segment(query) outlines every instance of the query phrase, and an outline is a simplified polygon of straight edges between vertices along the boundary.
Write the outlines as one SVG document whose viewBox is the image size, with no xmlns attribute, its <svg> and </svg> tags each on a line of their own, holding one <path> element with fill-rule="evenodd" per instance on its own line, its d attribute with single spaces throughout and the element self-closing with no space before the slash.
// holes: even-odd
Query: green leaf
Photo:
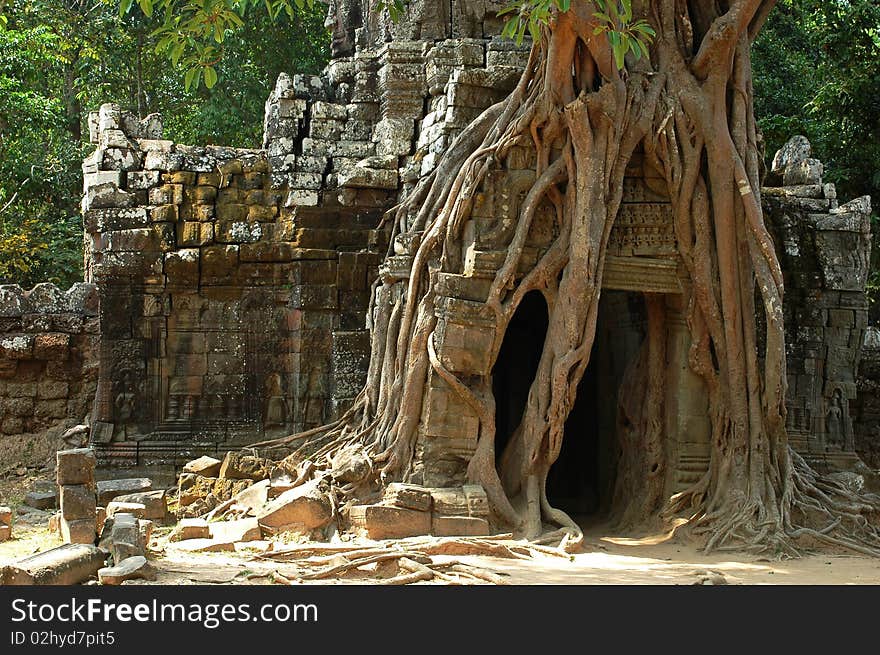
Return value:
<svg viewBox="0 0 880 655">
<path fill-rule="evenodd" d="M 200 67 L 194 67 L 187 70 L 184 79 L 185 89 L 188 91 L 192 86 L 196 76 L 196 74 L 200 72 Z"/>
<path fill-rule="evenodd" d="M 618 69 L 623 69 L 625 61 L 624 62 L 625 52 L 620 44 L 613 47 L 613 53 L 616 65 Z"/>
<path fill-rule="evenodd" d="M 205 86 L 209 89 L 213 88 L 217 82 L 218 78 L 216 71 L 213 67 L 209 66 L 204 68 L 204 78 Z"/>
<path fill-rule="evenodd" d="M 153 0 L 138 0 L 138 4 L 143 13 L 148 17 L 151 17 L 153 13 Z M 129 1 L 129 5 L 131 4 Z"/>
</svg>

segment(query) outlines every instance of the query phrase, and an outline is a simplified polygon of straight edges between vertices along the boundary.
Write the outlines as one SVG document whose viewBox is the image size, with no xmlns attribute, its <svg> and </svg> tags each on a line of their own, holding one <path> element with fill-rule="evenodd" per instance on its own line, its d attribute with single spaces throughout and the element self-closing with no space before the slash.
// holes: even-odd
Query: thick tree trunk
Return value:
<svg viewBox="0 0 880 655">
<path fill-rule="evenodd" d="M 484 486 L 496 516 L 528 538 L 538 538 L 547 522 L 561 527 L 569 545 L 582 537 L 576 523 L 548 502 L 545 488 L 549 470 L 559 455 L 566 422 L 593 346 L 607 242 L 622 199 L 624 172 L 637 146 L 643 149 L 646 164 L 664 175 L 673 207 L 677 244 L 690 281 L 687 318 L 693 344 L 688 361 L 708 390 L 712 446 L 709 470 L 700 482 L 667 502 L 662 493 L 666 466 L 662 423 L 665 351 L 664 305 L 648 297 L 648 336 L 639 359 L 627 374 L 620 410 L 623 450 L 615 495 L 626 500 L 620 519 L 630 524 L 658 514 L 665 501 L 665 516 L 686 511 L 692 527 L 705 532 L 707 549 L 735 545 L 795 553 L 794 539 L 805 536 L 860 548 L 878 537 L 864 517 L 875 504 L 818 479 L 789 448 L 784 428 L 785 356 L 782 316 L 783 277 L 761 212 L 759 159 L 752 96 L 749 44 L 775 1 L 751 0 L 705 3 L 633 1 L 634 17 L 647 19 L 657 32 L 649 60 L 628 58 L 625 70 L 616 70 L 607 37 L 597 33 L 594 3 L 574 0 L 570 11 L 555 16 L 533 49 L 529 65 L 512 97 L 486 111 L 461 135 L 432 175 L 396 210 L 394 231 L 420 238 L 408 284 L 381 282 L 374 292 L 373 351 L 367 386 L 352 409 L 338 422 L 314 433 L 306 449 L 320 458 L 349 443 L 362 443 L 371 451 L 384 479 L 404 479 L 410 471 L 428 375 L 438 374 L 480 418 L 477 448 L 468 468 L 469 479 Z M 461 273 L 463 227 L 486 172 L 504 162 L 513 146 L 529 139 L 538 156 L 534 181 L 521 205 L 507 255 L 492 284 L 486 304 L 495 321 L 494 362 L 511 317 L 525 294 L 538 289 L 547 300 L 550 325 L 521 424 L 507 446 L 501 478 L 495 466 L 495 405 L 490 381 L 466 384 L 443 366 L 434 349 L 435 307 L 434 279 L 438 271 Z M 522 278 L 516 275 L 532 220 L 542 205 L 555 213 L 557 236 L 538 263 Z M 766 349 L 759 355 L 756 325 L 759 311 L 766 321 Z M 755 307 L 756 287 L 763 305 Z"/>
</svg>

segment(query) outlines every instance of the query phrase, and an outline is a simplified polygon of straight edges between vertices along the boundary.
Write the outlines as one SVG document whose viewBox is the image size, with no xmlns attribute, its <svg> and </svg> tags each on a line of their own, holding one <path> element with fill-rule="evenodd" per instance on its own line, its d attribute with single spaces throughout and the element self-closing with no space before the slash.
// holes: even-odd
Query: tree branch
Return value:
<svg viewBox="0 0 880 655">
<path fill-rule="evenodd" d="M 775 0 L 736 0 L 731 6 L 729 10 L 715 19 L 702 41 L 699 49 L 691 65 L 691 71 L 699 80 L 705 80 L 713 63 L 720 61 L 729 61 L 739 36 L 748 28 L 752 21 L 763 5 L 775 2 Z"/>
<path fill-rule="evenodd" d="M 749 28 L 749 39 L 750 43 L 754 43 L 764 24 L 771 11 L 775 8 L 778 0 L 765 0 L 752 19 Z"/>
</svg>

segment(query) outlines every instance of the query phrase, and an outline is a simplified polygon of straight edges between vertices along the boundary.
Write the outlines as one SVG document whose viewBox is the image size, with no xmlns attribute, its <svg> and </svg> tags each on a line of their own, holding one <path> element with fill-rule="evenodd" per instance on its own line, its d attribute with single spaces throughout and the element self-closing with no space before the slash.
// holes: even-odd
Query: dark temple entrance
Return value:
<svg viewBox="0 0 880 655">
<path fill-rule="evenodd" d="M 509 324 L 495 365 L 492 370 L 493 394 L 496 401 L 496 461 L 500 460 L 511 436 L 520 423 L 526 406 L 529 390 L 537 372 L 549 322 L 547 303 L 539 291 L 532 291 L 524 296 Z"/>
<path fill-rule="evenodd" d="M 563 510 L 576 520 L 606 514 L 610 508 L 616 473 L 619 448 L 616 431 L 618 392 L 626 367 L 637 355 L 644 337 L 645 321 L 644 300 L 642 294 L 618 291 L 604 290 L 601 298 L 595 338 L 589 364 L 578 386 L 576 400 L 565 425 L 565 433 L 559 458 L 550 471 L 547 483 L 548 499 L 552 505 Z"/>
</svg>

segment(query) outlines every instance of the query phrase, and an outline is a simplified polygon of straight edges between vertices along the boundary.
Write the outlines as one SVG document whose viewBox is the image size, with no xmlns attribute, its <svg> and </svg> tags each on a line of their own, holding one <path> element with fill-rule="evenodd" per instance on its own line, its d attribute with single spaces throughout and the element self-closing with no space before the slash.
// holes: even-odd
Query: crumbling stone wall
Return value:
<svg viewBox="0 0 880 655">
<path fill-rule="evenodd" d="M 867 196 L 839 206 L 833 184 L 822 184 L 822 163 L 810 157 L 810 144 L 802 137 L 795 137 L 779 152 L 769 180 L 780 185 L 763 189 L 764 213 L 773 231 L 785 280 L 784 312 L 787 342 L 788 406 L 787 427 L 792 444 L 816 464 L 838 469 L 854 462 L 856 443 L 853 421 L 854 406 L 857 402 L 857 378 L 868 319 L 868 304 L 865 292 L 870 262 L 871 237 L 870 226 L 871 204 Z"/>
<path fill-rule="evenodd" d="M 97 289 L 92 285 L 77 283 L 65 292 L 51 284 L 43 283 L 26 292 L 16 285 L 0 285 L 0 435 L 17 435 L 41 432 L 66 419 L 82 420 L 89 411 L 97 381 L 98 303 Z"/>
<path fill-rule="evenodd" d="M 880 468 L 880 327 L 870 325 L 865 332 L 862 344 L 860 365 L 856 382 L 856 399 L 850 405 L 854 423 L 853 428 L 854 433 L 855 449 L 866 463 L 874 469 Z"/>
<path fill-rule="evenodd" d="M 485 39 L 475 23 L 463 33 L 444 20 L 415 38 L 437 38 L 438 42 L 369 39 L 361 25 L 354 28 L 362 45 L 353 56 L 337 57 L 321 76 L 281 75 L 266 104 L 264 149 L 256 150 L 185 146 L 161 140 L 161 120 L 155 115 L 141 121 L 109 104 L 90 118 L 91 136 L 98 149 L 85 162 L 84 220 L 88 237 L 87 276 L 102 290 L 101 372 L 92 420 L 92 439 L 100 458 L 121 464 L 174 462 L 317 426 L 340 414 L 362 388 L 370 356 L 366 312 L 379 264 L 389 245 L 381 215 L 423 175 L 429 174 L 454 135 L 488 105 L 504 96 L 515 82 L 528 50 L 498 39 Z M 453 32 L 480 38 L 447 39 Z"/>
<path fill-rule="evenodd" d="M 271 171 L 266 151 L 213 147 L 187 147 L 156 138 L 161 130 L 157 116 L 138 123 L 114 105 L 105 105 L 92 121 L 96 151 L 85 163 L 84 225 L 88 237 L 87 276 L 101 291 L 100 373 L 92 418 L 92 439 L 100 459 L 122 465 L 181 462 L 196 454 L 230 450 L 271 436 L 304 430 L 327 421 L 352 400 L 363 381 L 362 361 L 369 347 L 364 317 L 383 239 L 378 214 L 367 207 L 316 207 L 301 203 L 301 179 Z M 324 183 L 321 174 L 308 178 L 312 186 Z"/>
</svg>

